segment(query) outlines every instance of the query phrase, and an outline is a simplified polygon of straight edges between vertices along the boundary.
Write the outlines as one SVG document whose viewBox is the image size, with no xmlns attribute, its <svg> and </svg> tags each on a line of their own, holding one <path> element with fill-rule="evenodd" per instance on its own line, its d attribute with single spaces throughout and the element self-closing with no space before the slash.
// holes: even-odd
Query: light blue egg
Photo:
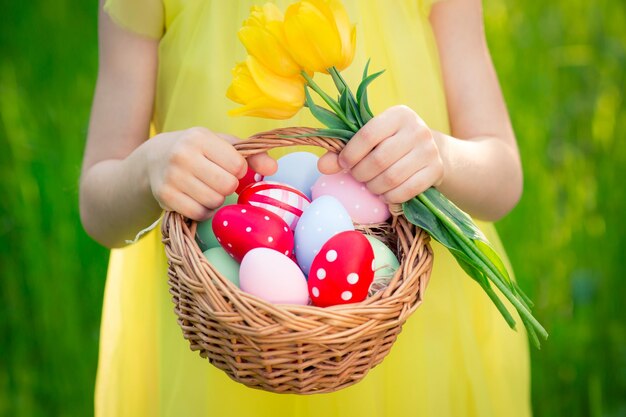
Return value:
<svg viewBox="0 0 626 417">
<path fill-rule="evenodd" d="M 220 245 L 218 242 L 212 229 L 212 218 L 211 218 L 203 222 L 198 223 L 196 233 L 196 241 L 203 252 L 211 248 L 220 247 Z M 222 207 L 228 205 L 237 204 L 238 195 L 234 193 L 226 197 Z"/>
<path fill-rule="evenodd" d="M 292 186 L 305 194 L 311 200 L 311 188 L 316 181 L 321 175 L 317 168 L 317 162 L 319 158 L 315 155 L 309 152 L 294 152 L 282 157 L 277 160 L 278 168 L 277 172 L 273 175 L 264 178 L 267 181 L 273 181 L 283 183 Z"/>
<path fill-rule="evenodd" d="M 324 244 L 333 236 L 343 231 L 354 230 L 354 226 L 348 213 L 341 203 L 335 198 L 330 196 L 321 196 L 315 200 L 306 208 L 297 224 L 295 231 L 295 250 L 297 261 L 304 273 L 308 276 L 311 265 L 315 257 Z"/>
</svg>

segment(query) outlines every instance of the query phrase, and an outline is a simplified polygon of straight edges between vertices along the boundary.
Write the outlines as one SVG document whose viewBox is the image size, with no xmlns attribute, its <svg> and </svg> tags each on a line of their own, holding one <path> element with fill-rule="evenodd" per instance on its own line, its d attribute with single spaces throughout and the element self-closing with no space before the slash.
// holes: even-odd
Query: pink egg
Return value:
<svg viewBox="0 0 626 417">
<path fill-rule="evenodd" d="M 327 175 L 322 175 L 315 183 L 312 188 L 312 192 L 313 200 L 321 196 L 326 195 L 332 196 L 339 200 L 349 213 L 351 218 L 355 223 L 362 224 L 367 224 L 380 223 L 385 221 L 390 217 L 390 213 L 387 204 L 378 196 L 370 192 L 363 183 L 357 182 L 348 172 L 337 173 L 339 174 Z"/>
<path fill-rule="evenodd" d="M 248 205 L 236 205 L 223 206 L 215 214 L 212 221 L 213 230 L 217 240 L 227 253 L 240 262 L 246 253 L 255 248 L 262 247 L 274 249 L 288 256 L 292 254 L 294 246 L 294 239 L 293 234 L 284 221 L 277 215 L 262 208 Z"/>
<path fill-rule="evenodd" d="M 244 291 L 274 304 L 288 304 L 307 305 L 309 299 L 306 279 L 296 263 L 282 253 L 266 248 L 256 248 L 248 252 L 242 260 L 239 272 L 240 288 Z"/>
<path fill-rule="evenodd" d="M 310 200 L 300 191 L 290 186 L 276 182 L 266 181 L 261 181 L 250 185 L 241 192 L 238 199 L 238 204 L 247 204 L 265 209 L 271 211 L 281 217 L 288 225 L 290 229 L 294 230 L 300 217 L 305 209 L 309 206 Z"/>
</svg>

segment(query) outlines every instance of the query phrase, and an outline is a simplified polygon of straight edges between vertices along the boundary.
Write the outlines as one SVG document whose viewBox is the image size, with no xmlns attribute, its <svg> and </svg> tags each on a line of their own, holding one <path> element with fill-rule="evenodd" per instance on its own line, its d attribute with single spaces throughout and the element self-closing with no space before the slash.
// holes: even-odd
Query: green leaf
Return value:
<svg viewBox="0 0 626 417">
<path fill-rule="evenodd" d="M 322 107 L 315 104 L 307 88 L 305 86 L 305 104 L 310 110 L 313 116 L 318 120 L 324 125 L 332 129 L 337 129 L 348 130 L 349 128 L 336 114 Z"/>
<path fill-rule="evenodd" d="M 352 123 L 358 126 L 358 122 L 354 111 L 350 103 L 349 94 L 350 94 L 348 89 L 345 89 L 341 95 L 339 101 L 340 106 L 344 112 L 348 120 Z"/>
<path fill-rule="evenodd" d="M 530 322 L 522 316 L 521 315 L 521 319 L 528 333 L 528 335 L 531 341 L 535 347 L 539 350 L 541 349 L 541 344 L 536 331 Z"/>
<path fill-rule="evenodd" d="M 474 243 L 478 249 L 485 257 L 498 271 L 512 290 L 517 292 L 513 285 L 507 269 L 499 256 L 495 251 L 482 232 L 475 224 L 469 215 L 464 212 L 455 205 L 436 189 L 432 187 L 423 193 L 424 195 L 445 214 L 451 220 L 460 228 L 464 235 L 470 238 Z"/>
<path fill-rule="evenodd" d="M 369 65 L 369 60 L 364 71 L 363 78 L 357 90 L 357 95 L 356 99 L 359 107 L 359 111 L 364 124 L 373 118 L 373 113 L 369 105 L 367 89 L 370 83 L 373 81 L 385 71 L 381 71 L 377 73 L 367 76 L 367 69 Z"/>
<path fill-rule="evenodd" d="M 339 100 L 346 115 L 351 115 L 354 122 L 360 129 L 364 124 L 364 123 L 359 110 L 359 106 L 347 82 L 336 68 L 332 67 L 329 71 L 338 90 L 341 94 Z M 346 96 L 344 101 L 341 100 L 344 95 Z"/>
<path fill-rule="evenodd" d="M 413 224 L 423 229 L 437 241 L 446 247 L 455 258 L 463 270 L 482 287 L 498 309 L 509 326 L 515 330 L 515 321 L 502 302 L 497 296 L 491 287 L 490 283 L 478 264 L 468 256 L 459 241 L 454 237 L 443 223 L 418 199 L 415 198 L 403 204 L 403 209 L 405 217 Z"/>
<path fill-rule="evenodd" d="M 371 61 L 371 59 L 372 58 L 368 59 L 364 68 L 362 79 L 363 80 L 367 78 L 369 66 Z"/>
<path fill-rule="evenodd" d="M 460 227 L 464 234 L 474 240 L 479 240 L 484 242 L 488 241 L 482 232 L 474 223 L 470 216 L 461 210 L 436 189 L 432 187 L 423 193 L 431 202 L 441 210 Z"/>
<path fill-rule="evenodd" d="M 516 281 L 512 281 L 513 285 L 515 288 L 517 293 L 524 301 L 528 309 L 532 309 L 534 307 L 534 303 L 532 301 L 524 292 L 519 286 Z"/>
<path fill-rule="evenodd" d="M 453 255 L 461 265 L 466 272 L 473 278 L 482 285 L 489 285 L 485 276 L 479 271 L 478 266 L 463 250 L 458 241 L 450 232 L 446 226 L 418 199 L 415 198 L 408 201 L 403 204 L 403 209 L 405 217 L 413 224 L 425 230 L 431 237 L 451 251 Z"/>
<path fill-rule="evenodd" d="M 384 70 L 378 72 L 368 76 L 364 79 L 361 82 L 357 90 L 356 98 L 357 102 L 361 102 L 363 95 L 371 82 L 372 82 L 377 78 L 384 73 Z"/>
<path fill-rule="evenodd" d="M 339 129 L 318 129 L 316 134 L 323 136 L 336 138 L 341 139 L 347 142 L 349 140 L 354 136 L 355 132 L 349 130 Z"/>
<path fill-rule="evenodd" d="M 467 255 L 467 249 L 462 241 L 458 237 L 454 237 L 458 248 L 450 250 L 463 270 L 472 278 L 479 283 L 485 292 L 490 298 L 505 320 L 511 329 L 516 330 L 516 322 L 506 307 L 491 286 L 489 281 L 480 265 Z"/>
<path fill-rule="evenodd" d="M 499 256 L 491 246 L 488 242 L 480 240 L 475 240 L 474 242 L 478 248 L 493 264 L 498 270 L 505 279 L 513 291 L 517 292 L 517 289 L 512 285 L 512 281 L 505 265 Z"/>
<path fill-rule="evenodd" d="M 539 333 L 543 338 L 547 338 L 547 333 L 541 325 L 532 315 L 525 301 L 516 289 L 511 289 L 507 279 L 489 257 L 497 256 L 491 248 L 486 255 L 483 251 L 489 245 L 486 241 L 482 249 L 475 245 L 477 241 L 486 240 L 482 234 L 467 215 L 457 208 L 438 192 L 429 194 L 439 203 L 430 200 L 425 193 L 403 204 L 405 217 L 412 223 L 424 229 L 436 240 L 448 248 L 462 268 L 474 279 L 481 284 L 509 325 L 514 328 L 514 320 L 490 286 L 484 285 L 484 277 L 488 278 L 491 283 L 495 284 L 502 293 L 513 305 L 520 315 L 524 324 L 529 330 L 529 337 L 533 338 Z M 456 221 L 448 216 L 448 212 L 455 212 L 458 218 Z M 446 206 L 445 210 L 440 206 Z"/>
<path fill-rule="evenodd" d="M 330 74 L 337 89 L 340 95 L 341 94 L 342 94 L 346 88 L 348 88 L 347 84 L 345 82 L 340 75 L 338 71 L 337 72 L 334 68 L 334 67 L 329 70 L 329 74 Z"/>
<path fill-rule="evenodd" d="M 439 220 L 421 201 L 416 198 L 414 198 L 402 204 L 405 217 L 413 224 L 425 230 L 438 242 L 450 249 L 456 249 L 456 242 L 446 227 Z"/>
<path fill-rule="evenodd" d="M 359 110 L 363 124 L 364 125 L 368 122 L 373 118 L 373 114 L 369 108 L 367 96 L 367 90 L 362 97 L 362 99 L 359 104 Z"/>
<path fill-rule="evenodd" d="M 349 98 L 350 112 L 354 115 L 357 125 L 359 128 L 363 127 L 365 123 L 364 122 L 361 116 L 361 114 L 358 105 L 353 96 L 351 92 L 350 91 Z"/>
</svg>

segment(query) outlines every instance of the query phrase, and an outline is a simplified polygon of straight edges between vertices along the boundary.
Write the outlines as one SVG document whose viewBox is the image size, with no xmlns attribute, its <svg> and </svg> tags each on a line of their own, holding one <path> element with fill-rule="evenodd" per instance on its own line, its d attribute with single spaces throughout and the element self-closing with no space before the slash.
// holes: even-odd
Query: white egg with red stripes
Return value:
<svg viewBox="0 0 626 417">
<path fill-rule="evenodd" d="M 297 224 L 304 210 L 309 206 L 311 202 L 304 193 L 288 185 L 276 182 L 266 181 L 261 181 L 250 185 L 241 191 L 238 200 L 238 204 L 246 204 L 266 209 L 276 214 L 283 219 L 292 230 L 295 230 Z"/>
</svg>

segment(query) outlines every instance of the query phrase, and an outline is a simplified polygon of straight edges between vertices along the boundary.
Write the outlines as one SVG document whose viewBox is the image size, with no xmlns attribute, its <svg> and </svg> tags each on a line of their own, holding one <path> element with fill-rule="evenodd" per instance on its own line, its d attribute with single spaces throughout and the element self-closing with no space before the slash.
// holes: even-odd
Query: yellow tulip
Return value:
<svg viewBox="0 0 626 417">
<path fill-rule="evenodd" d="M 299 75 L 291 77 L 283 77 L 274 73 L 263 65 L 253 56 L 248 56 L 246 61 L 238 64 L 233 70 L 233 81 L 227 92 L 227 97 L 244 106 L 230 111 L 228 115 L 237 116 L 251 116 L 275 119 L 287 119 L 296 114 L 302 107 L 304 103 L 304 79 Z"/>
<path fill-rule="evenodd" d="M 287 49 L 287 44 L 284 33 L 283 22 L 283 15 L 276 5 L 267 2 L 263 7 L 255 6 L 252 7 L 250 17 L 245 21 L 243 27 L 238 31 L 239 38 L 247 50 L 249 54 L 253 56 L 262 64 L 277 74 L 286 77 L 297 75 L 301 72 L 301 68 L 294 60 Z"/>
<path fill-rule="evenodd" d="M 356 38 L 355 26 L 350 24 L 348 14 L 339 0 L 302 0 L 289 6 L 285 14 L 284 29 L 289 51 L 297 63 L 308 71 L 323 72 L 334 66 L 340 71 L 349 66 L 353 59 L 355 50 Z"/>
</svg>

